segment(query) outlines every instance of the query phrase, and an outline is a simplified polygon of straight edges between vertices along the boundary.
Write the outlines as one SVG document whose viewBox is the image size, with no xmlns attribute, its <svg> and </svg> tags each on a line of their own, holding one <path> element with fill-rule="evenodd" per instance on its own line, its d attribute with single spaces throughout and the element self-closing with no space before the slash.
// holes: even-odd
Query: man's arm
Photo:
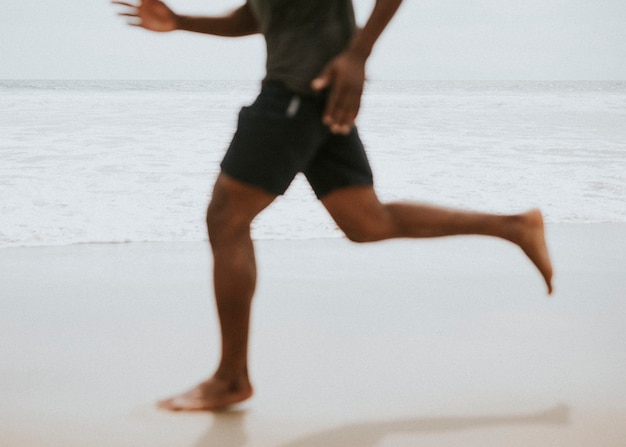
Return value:
<svg viewBox="0 0 626 447">
<path fill-rule="evenodd" d="M 312 83 L 312 88 L 316 90 L 330 88 L 330 94 L 328 104 L 323 119 L 334 133 L 348 134 L 353 126 L 360 107 L 361 97 L 365 80 L 365 65 L 374 45 L 396 12 L 403 0 L 377 0 L 372 12 L 365 26 L 357 32 L 346 50 L 330 62 L 323 71 Z"/>
<path fill-rule="evenodd" d="M 258 25 L 247 3 L 225 15 L 212 17 L 201 17 L 178 15 L 164 3 L 159 0 L 142 0 L 137 4 L 132 4 L 122 1 L 115 0 L 112 3 L 128 8 L 125 12 L 120 12 L 119 15 L 130 18 L 129 24 L 158 32 L 167 32 L 177 30 L 182 30 L 219 36 L 232 37 L 251 35 L 258 32 Z"/>
</svg>

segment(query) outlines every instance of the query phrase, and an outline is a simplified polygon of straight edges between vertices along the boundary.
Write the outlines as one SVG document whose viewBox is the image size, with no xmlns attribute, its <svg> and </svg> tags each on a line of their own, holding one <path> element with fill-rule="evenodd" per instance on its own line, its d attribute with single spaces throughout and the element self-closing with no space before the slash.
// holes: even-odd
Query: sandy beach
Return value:
<svg viewBox="0 0 626 447">
<path fill-rule="evenodd" d="M 210 257 L 205 243 L 136 243 L 0 249 L 0 445 L 10 447 L 265 447 L 470 446 L 624 447 L 626 438 L 626 224 L 555 224 L 548 226 L 548 239 L 555 267 L 555 293 L 548 298 L 541 278 L 516 247 L 501 241 L 470 237 L 357 245 L 341 239 L 258 241 L 259 283 L 254 307 L 251 346 L 251 376 L 257 390 L 253 399 L 225 413 L 172 414 L 155 408 L 154 401 L 197 384 L 212 371 L 218 356 L 217 324 L 211 296 Z"/>
</svg>

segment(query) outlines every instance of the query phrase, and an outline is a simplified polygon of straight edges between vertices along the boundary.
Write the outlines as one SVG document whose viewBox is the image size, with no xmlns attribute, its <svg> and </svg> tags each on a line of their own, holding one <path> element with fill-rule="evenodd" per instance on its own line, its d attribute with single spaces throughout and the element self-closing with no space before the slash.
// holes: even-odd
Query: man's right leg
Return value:
<svg viewBox="0 0 626 447">
<path fill-rule="evenodd" d="M 218 368 L 212 377 L 185 393 L 160 402 L 159 407 L 174 411 L 217 410 L 242 401 L 250 397 L 253 391 L 248 377 L 247 358 L 249 324 L 251 303 L 256 283 L 256 268 L 253 245 L 250 233 L 250 224 L 256 216 L 274 200 L 274 196 L 258 188 L 244 184 L 220 173 L 215 185 L 211 202 L 207 212 L 207 223 L 214 260 L 214 282 L 215 296 L 222 336 L 222 355 Z"/>
</svg>

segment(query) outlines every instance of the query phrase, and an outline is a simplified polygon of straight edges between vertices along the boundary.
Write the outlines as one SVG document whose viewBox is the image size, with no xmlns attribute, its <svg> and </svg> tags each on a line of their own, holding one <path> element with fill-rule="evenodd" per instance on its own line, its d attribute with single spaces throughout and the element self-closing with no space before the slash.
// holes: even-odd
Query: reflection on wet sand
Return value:
<svg viewBox="0 0 626 447">
<path fill-rule="evenodd" d="M 401 434 L 408 435 L 412 433 L 447 432 L 492 427 L 522 425 L 569 425 L 570 407 L 562 404 L 544 411 L 534 413 L 520 414 L 473 416 L 461 416 L 419 417 L 388 421 L 367 421 L 330 428 L 275 446 L 280 447 L 373 447 L 388 436 Z M 196 443 L 194 447 L 243 447 L 247 442 L 244 423 L 245 412 L 228 412 L 215 415 L 214 420 L 208 432 Z"/>
</svg>

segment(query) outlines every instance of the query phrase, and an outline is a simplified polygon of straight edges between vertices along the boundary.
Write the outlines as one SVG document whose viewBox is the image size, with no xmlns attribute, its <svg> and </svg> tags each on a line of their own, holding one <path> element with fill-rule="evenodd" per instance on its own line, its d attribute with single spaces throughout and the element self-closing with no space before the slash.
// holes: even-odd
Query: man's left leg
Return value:
<svg viewBox="0 0 626 447">
<path fill-rule="evenodd" d="M 459 235 L 483 235 L 501 238 L 514 243 L 520 247 L 541 273 L 548 288 L 548 293 L 551 293 L 552 266 L 545 241 L 543 219 L 539 210 L 532 210 L 525 213 L 510 215 L 502 215 L 458 210 L 416 203 L 380 203 L 372 186 L 354 186 L 336 190 L 321 198 L 322 202 L 333 218 L 348 238 L 356 242 L 367 242 L 395 238 L 426 238 Z"/>
</svg>

